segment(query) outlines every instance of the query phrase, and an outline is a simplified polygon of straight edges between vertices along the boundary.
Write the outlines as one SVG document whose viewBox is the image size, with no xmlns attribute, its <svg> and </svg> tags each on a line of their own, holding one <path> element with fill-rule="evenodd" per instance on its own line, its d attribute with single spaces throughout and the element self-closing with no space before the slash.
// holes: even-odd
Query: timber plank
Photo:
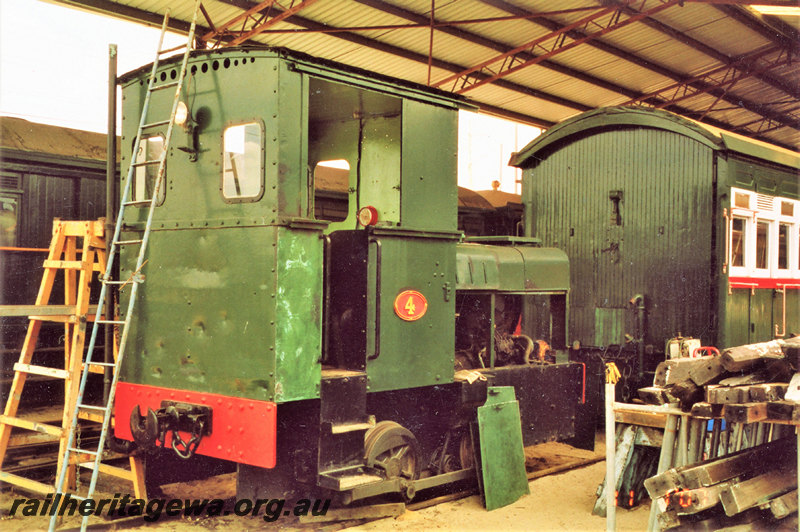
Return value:
<svg viewBox="0 0 800 532">
<path fill-rule="evenodd" d="M 690 378 L 696 385 L 701 386 L 705 385 L 715 380 L 726 372 L 726 371 L 722 364 L 720 357 L 716 356 L 711 356 L 707 357 L 700 357 L 704 362 L 695 366 L 690 370 L 689 375 Z"/>
<path fill-rule="evenodd" d="M 721 355 L 721 361 L 724 368 L 729 371 L 734 372 L 746 370 L 750 369 L 765 360 L 784 358 L 784 353 L 782 347 L 786 342 L 782 340 L 773 340 L 771 341 L 745 345 L 730 348 L 723 351 Z"/>
<path fill-rule="evenodd" d="M 616 423 L 664 429 L 666 425 L 666 421 L 667 415 L 660 413 L 643 412 L 623 411 L 615 411 L 614 414 Z"/>
<path fill-rule="evenodd" d="M 638 389 L 637 393 L 642 401 L 647 404 L 660 405 L 665 404 L 670 402 L 666 395 L 666 390 L 660 387 L 653 386 L 649 387 L 645 387 Z"/>
<path fill-rule="evenodd" d="M 798 496 L 797 489 L 795 489 L 769 501 L 769 509 L 775 519 L 782 519 L 797 511 L 798 507 Z"/>
<path fill-rule="evenodd" d="M 705 357 L 671 359 L 660 363 L 656 370 L 656 375 L 654 381 L 654 385 L 668 386 L 690 380 L 693 374 L 701 381 L 707 373 L 717 371 L 716 364 L 712 359 L 717 358 L 712 356 L 703 356 Z"/>
<path fill-rule="evenodd" d="M 772 401 L 767 403 L 767 412 L 769 419 L 789 421 L 795 417 L 795 412 L 800 410 L 800 405 L 794 402 L 782 400 L 783 401 Z"/>
<path fill-rule="evenodd" d="M 788 387 L 788 383 L 766 383 L 751 387 L 750 392 L 751 400 L 758 402 L 771 401 L 777 401 L 782 400 Z"/>
<path fill-rule="evenodd" d="M 707 387 L 706 396 L 706 401 L 710 403 L 719 404 L 742 403 L 746 403 L 750 401 L 750 386 L 711 386 Z"/>
<path fill-rule="evenodd" d="M 728 404 L 724 405 L 724 417 L 727 422 L 750 423 L 761 421 L 767 419 L 767 402 L 761 402 L 759 403 L 733 404 Z"/>
<path fill-rule="evenodd" d="M 665 496 L 669 492 L 681 489 L 692 490 L 706 487 L 757 471 L 761 471 L 780 466 L 791 460 L 794 450 L 794 442 L 790 439 L 781 439 L 724 456 L 699 463 L 670 469 L 662 473 L 645 480 L 644 485 L 652 499 Z"/>
<path fill-rule="evenodd" d="M 676 491 L 667 495 L 668 500 L 667 503 L 669 507 L 675 510 L 678 515 L 691 515 L 715 507 L 720 503 L 719 496 L 722 491 L 730 486 L 732 482 L 723 482 L 711 486 L 689 490 Z"/>
<path fill-rule="evenodd" d="M 796 467 L 788 467 L 780 471 L 771 471 L 748 480 L 732 484 L 720 492 L 720 499 L 727 516 L 734 516 L 762 502 L 780 495 L 796 487 Z"/>
<path fill-rule="evenodd" d="M 644 481 L 644 485 L 651 499 L 655 500 L 679 489 L 683 486 L 679 473 L 674 467 L 659 474 L 652 476 Z"/>
<path fill-rule="evenodd" d="M 713 404 L 705 402 L 698 402 L 693 405 L 691 411 L 692 418 L 711 419 L 722 417 L 723 405 L 719 404 Z"/>
</svg>

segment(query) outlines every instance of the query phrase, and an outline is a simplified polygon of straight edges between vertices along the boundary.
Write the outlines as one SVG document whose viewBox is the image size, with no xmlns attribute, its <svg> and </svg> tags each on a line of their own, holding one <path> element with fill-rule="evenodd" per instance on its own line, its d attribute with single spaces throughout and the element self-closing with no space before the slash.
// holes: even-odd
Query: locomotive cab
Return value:
<svg viewBox="0 0 800 532">
<path fill-rule="evenodd" d="M 141 271 L 131 271 L 134 258 L 122 248 L 120 279 L 145 277 L 116 394 L 116 436 L 145 446 L 171 448 L 183 459 L 202 455 L 238 464 L 238 496 L 254 498 L 322 488 L 354 500 L 392 491 L 411 497 L 416 490 L 474 477 L 470 425 L 490 383 L 516 387 L 525 444 L 570 436 L 580 385 L 578 366 L 529 359 L 534 344 L 521 345 L 522 357 L 499 369 L 490 340 L 482 380 L 473 383 L 456 380 L 456 344 L 477 329 L 493 340 L 494 318 L 457 321 L 457 305 L 508 302 L 523 330 L 537 327 L 552 345 L 565 346 L 568 283 L 540 284 L 541 279 L 569 279 L 566 257 L 516 241 L 458 244 L 456 169 L 458 109 L 466 103 L 447 94 L 280 50 L 236 48 L 193 53 L 184 87 L 185 122 L 174 132 L 167 157 L 165 183 L 153 215 L 148 260 Z M 123 164 L 140 162 L 133 177 L 133 206 L 149 198 L 154 179 L 145 162 L 164 147 L 162 126 L 152 125 L 138 154 L 131 151 L 146 91 L 143 69 L 123 76 Z M 135 240 L 143 231 L 147 209 L 127 209 L 122 239 Z M 151 483 L 168 480 L 177 468 L 149 468 Z M 536 312 L 537 303 L 521 303 L 534 294 L 547 299 L 548 312 Z M 169 104 L 167 94 L 153 93 L 150 106 L 163 109 Z M 162 82 L 175 76 L 174 60 L 159 67 Z M 483 281 L 462 274 L 483 263 Z M 541 335 L 519 333 L 524 343 Z M 542 425 L 546 411 L 556 423 Z"/>
</svg>

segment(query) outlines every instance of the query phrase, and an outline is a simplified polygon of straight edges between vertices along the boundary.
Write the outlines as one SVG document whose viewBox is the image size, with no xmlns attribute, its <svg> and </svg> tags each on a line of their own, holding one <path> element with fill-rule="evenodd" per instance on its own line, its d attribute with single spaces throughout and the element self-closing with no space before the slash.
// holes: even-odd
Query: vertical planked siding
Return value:
<svg viewBox="0 0 800 532">
<path fill-rule="evenodd" d="M 711 149 L 689 138 L 668 131 L 642 128 L 601 131 L 576 140 L 547 155 L 538 165 L 526 171 L 527 194 L 532 202 L 533 214 L 530 230 L 546 244 L 564 249 L 570 258 L 572 282 L 570 321 L 571 338 L 587 345 L 624 343 L 624 332 L 635 334 L 634 312 L 628 302 L 635 294 L 644 294 L 647 311 L 647 332 L 645 340 L 661 352 L 666 340 L 679 332 L 712 342 L 710 262 L 712 254 L 711 238 L 713 153 Z M 620 205 L 622 226 L 611 224 L 612 204 L 608 193 L 620 189 L 623 195 Z M 613 316 L 624 316 L 622 327 L 608 327 Z M 603 326 L 604 331 L 595 330 L 595 323 Z"/>
</svg>

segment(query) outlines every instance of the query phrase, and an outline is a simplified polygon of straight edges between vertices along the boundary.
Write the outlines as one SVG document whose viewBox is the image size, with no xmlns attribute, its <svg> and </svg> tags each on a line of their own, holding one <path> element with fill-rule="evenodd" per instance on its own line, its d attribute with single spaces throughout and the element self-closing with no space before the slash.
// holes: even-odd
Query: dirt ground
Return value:
<svg viewBox="0 0 800 532">
<path fill-rule="evenodd" d="M 603 480 L 605 473 L 605 461 L 600 461 L 589 466 L 539 478 L 529 482 L 530 493 L 511 505 L 488 512 L 484 508 L 478 495 L 416 511 L 408 511 L 394 519 L 384 519 L 345 529 L 352 532 L 405 530 L 414 531 L 433 530 L 440 531 L 473 530 L 498 531 L 515 530 L 538 531 L 601 531 L 606 529 L 606 520 L 590 514 L 595 502 L 595 489 Z M 630 510 L 617 509 L 617 531 L 646 531 L 649 512 L 649 504 Z"/>
<path fill-rule="evenodd" d="M 595 452 L 576 449 L 561 443 L 549 443 L 525 449 L 528 467 L 544 473 L 577 461 L 595 461 L 589 465 L 539 477 L 529 482 L 530 492 L 511 505 L 488 512 L 484 509 L 480 496 L 475 495 L 417 510 L 406 509 L 399 517 L 362 522 L 302 524 L 294 517 L 282 516 L 273 523 L 267 523 L 261 518 L 244 518 L 231 515 L 197 518 L 172 518 L 150 523 L 129 519 L 110 523 L 94 517 L 91 521 L 105 528 L 118 529 L 185 532 L 198 527 L 213 530 L 287 530 L 301 532 L 312 530 L 331 532 L 340 530 L 357 531 L 433 530 L 440 531 L 458 530 L 599 531 L 605 530 L 605 519 L 591 514 L 596 499 L 595 491 L 605 476 L 604 447 L 599 437 Z M 229 474 L 201 481 L 163 486 L 164 496 L 184 499 L 209 498 L 231 499 L 235 493 L 235 475 Z M 48 529 L 48 517 L 8 516 L 14 495 L 5 492 L 0 497 L 0 529 L 10 532 Z M 617 509 L 617 531 L 635 531 L 646 529 L 650 505 L 646 504 L 631 510 Z M 94 499 L 109 498 L 121 487 L 100 483 Z M 59 530 L 72 529 L 79 526 L 79 517 L 66 518 Z"/>
</svg>

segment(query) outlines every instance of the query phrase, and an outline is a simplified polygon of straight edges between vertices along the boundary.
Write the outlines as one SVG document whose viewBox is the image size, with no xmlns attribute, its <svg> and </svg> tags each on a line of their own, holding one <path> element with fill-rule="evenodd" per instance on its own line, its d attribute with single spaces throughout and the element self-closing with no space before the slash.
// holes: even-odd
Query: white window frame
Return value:
<svg viewBox="0 0 800 532">
<path fill-rule="evenodd" d="M 728 255 L 727 260 L 730 267 L 730 277 L 767 278 L 778 279 L 800 279 L 800 201 L 778 196 L 764 195 L 744 189 L 731 188 L 730 222 L 727 235 L 728 243 Z M 744 266 L 733 266 L 733 222 L 734 218 L 745 219 L 745 235 Z M 757 231 L 759 222 L 769 223 L 767 235 L 767 268 L 756 268 L 757 250 Z M 788 269 L 778 269 L 779 243 L 780 245 L 779 230 L 781 224 L 789 225 L 788 259 Z M 749 199 L 749 208 L 735 206 L 736 194 L 745 194 Z M 787 202 L 793 205 L 792 216 L 781 214 L 781 205 Z M 759 206 L 759 198 L 762 205 L 771 200 L 771 208 Z"/>
<path fill-rule="evenodd" d="M 227 123 L 222 132 L 222 151 L 220 191 L 225 203 L 236 203 L 257 202 L 262 198 L 265 188 L 265 127 L 263 122 L 259 120 L 250 120 L 248 121 Z M 233 128 L 246 128 L 253 125 L 258 131 L 258 137 L 257 142 L 248 142 L 246 129 L 242 130 L 240 142 L 236 143 L 237 150 L 229 150 L 229 134 Z M 237 162 L 244 164 L 242 176 L 247 179 L 243 184 L 239 184 L 240 188 L 238 192 L 229 190 L 228 185 L 232 182 L 229 177 L 238 169 L 230 157 L 231 153 L 242 156 Z M 252 189 L 254 184 L 258 189 Z M 246 191 L 243 187 L 247 187 Z"/>
</svg>

